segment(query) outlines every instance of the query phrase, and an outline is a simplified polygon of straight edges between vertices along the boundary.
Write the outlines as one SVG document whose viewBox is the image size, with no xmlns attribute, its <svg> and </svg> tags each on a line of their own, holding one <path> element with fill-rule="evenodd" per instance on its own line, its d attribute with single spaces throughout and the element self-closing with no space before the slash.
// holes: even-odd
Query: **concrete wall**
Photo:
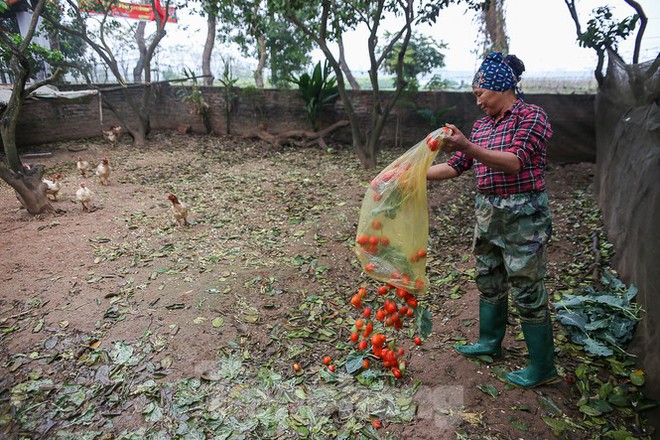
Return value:
<svg viewBox="0 0 660 440">
<path fill-rule="evenodd" d="M 61 104 L 30 100 L 26 104 L 18 125 L 17 141 L 20 147 L 57 141 L 99 136 L 100 130 L 118 122 L 107 108 L 101 114 L 98 99 L 85 104 Z M 418 110 L 427 109 L 437 112 L 446 110 L 441 121 L 452 122 L 468 133 L 472 124 L 481 114 L 471 93 L 437 92 L 421 92 L 411 96 L 404 96 L 397 104 L 382 136 L 382 148 L 413 145 L 436 128 L 419 115 Z M 593 113 L 594 95 L 559 95 L 539 94 L 527 96 L 526 101 L 542 106 L 550 116 L 555 135 L 550 143 L 549 156 L 553 160 L 566 162 L 595 161 L 595 138 Z M 269 131 L 274 133 L 289 129 L 309 129 L 303 103 L 294 90 L 235 89 L 231 100 L 230 133 L 242 134 L 255 128 L 260 124 L 266 125 Z M 195 132 L 204 133 L 205 129 L 201 119 L 183 99 L 190 93 L 190 88 L 160 85 L 149 88 L 149 97 L 153 110 L 152 129 L 173 129 L 178 125 L 191 125 Z M 216 87 L 202 87 L 204 100 L 210 105 L 212 126 L 215 133 L 224 134 L 227 130 L 224 89 Z M 371 92 L 354 92 L 354 105 L 365 128 L 369 125 L 368 115 L 372 105 Z M 112 104 L 128 114 L 132 114 L 121 89 L 101 93 L 101 100 Z M 322 122 L 327 125 L 344 118 L 341 100 L 323 111 Z M 350 127 L 346 127 L 334 133 L 335 141 L 351 143 Z M 143 88 L 134 88 L 127 92 L 139 103 Z M 391 94 L 383 93 L 386 98 Z"/>
</svg>

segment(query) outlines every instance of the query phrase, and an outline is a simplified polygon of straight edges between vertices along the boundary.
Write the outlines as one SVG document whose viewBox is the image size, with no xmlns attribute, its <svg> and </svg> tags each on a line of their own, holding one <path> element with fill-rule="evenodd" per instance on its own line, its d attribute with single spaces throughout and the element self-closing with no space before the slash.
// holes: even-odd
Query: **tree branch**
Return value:
<svg viewBox="0 0 660 440">
<path fill-rule="evenodd" d="M 29 94 L 33 92 L 40 87 L 54 82 L 58 79 L 62 72 L 62 69 L 58 67 L 52 75 L 45 79 L 29 85 L 25 87 L 24 92 L 24 96 L 28 96 Z"/>
<path fill-rule="evenodd" d="M 636 12 L 640 19 L 641 24 L 635 40 L 635 43 L 633 55 L 633 63 L 635 64 L 639 63 L 639 55 L 641 48 L 642 39 L 647 25 L 648 19 L 643 9 L 640 4 L 636 1 L 632 0 L 624 0 L 627 4 L 631 6 Z"/>
</svg>

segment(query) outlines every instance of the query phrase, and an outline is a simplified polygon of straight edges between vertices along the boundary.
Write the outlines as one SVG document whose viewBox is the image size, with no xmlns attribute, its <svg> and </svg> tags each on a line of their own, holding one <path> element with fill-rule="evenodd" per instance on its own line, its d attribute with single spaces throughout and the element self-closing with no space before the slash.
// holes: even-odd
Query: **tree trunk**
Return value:
<svg viewBox="0 0 660 440">
<path fill-rule="evenodd" d="M 31 215 L 35 215 L 53 212 L 55 211 L 46 194 L 47 185 L 42 182 L 43 172 L 43 167 L 39 165 L 36 169 L 30 170 L 32 174 L 17 173 L 7 168 L 4 164 L 0 164 L 0 177 L 15 190 L 17 198 L 21 204 Z"/>
<path fill-rule="evenodd" d="M 258 37 L 257 41 L 259 52 L 259 60 L 258 65 L 254 73 L 255 83 L 258 88 L 262 90 L 264 89 L 263 72 L 264 67 L 266 63 L 267 55 L 266 40 L 263 34 Z"/>
<path fill-rule="evenodd" d="M 342 39 L 341 34 L 338 39 L 339 53 L 339 63 L 340 67 L 350 85 L 353 90 L 359 91 L 360 87 L 353 75 L 349 67 L 346 62 L 345 55 L 345 51 L 343 41 L 343 37 Z"/>
<path fill-rule="evenodd" d="M 140 21 L 138 24 L 136 31 L 136 40 L 140 55 L 136 65 L 133 70 L 133 79 L 136 84 L 142 82 L 142 72 L 145 67 L 145 61 L 147 54 L 147 49 L 144 36 L 145 32 L 146 22 Z"/>
<path fill-rule="evenodd" d="M 483 18 L 486 34 L 486 43 L 484 56 L 492 51 L 496 51 L 505 53 L 509 52 L 509 40 L 506 33 L 504 10 L 504 0 L 495 0 L 490 2 L 488 7 L 483 11 Z"/>
<path fill-rule="evenodd" d="M 209 13 L 207 15 L 207 34 L 203 52 L 202 65 L 202 74 L 206 76 L 204 79 L 204 86 L 212 86 L 214 78 L 213 78 L 211 70 L 211 56 L 213 51 L 216 34 L 216 18 L 215 14 Z"/>
</svg>

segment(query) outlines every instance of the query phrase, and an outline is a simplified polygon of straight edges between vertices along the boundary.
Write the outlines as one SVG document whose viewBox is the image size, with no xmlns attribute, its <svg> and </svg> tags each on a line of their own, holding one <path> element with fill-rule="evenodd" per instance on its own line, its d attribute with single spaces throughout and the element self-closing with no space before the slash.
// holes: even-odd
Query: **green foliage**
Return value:
<svg viewBox="0 0 660 440">
<path fill-rule="evenodd" d="M 35 43 L 30 43 L 27 49 L 23 54 L 26 58 L 29 64 L 31 74 L 30 78 L 34 78 L 34 73 L 40 70 L 40 65 L 44 63 L 55 64 L 62 62 L 65 58 L 60 51 L 47 49 L 40 45 Z M 12 56 L 17 53 L 20 46 L 24 41 L 22 36 L 17 33 L 12 33 L 8 35 L 10 42 L 7 46 L 0 44 L 0 63 L 9 67 Z"/>
<path fill-rule="evenodd" d="M 440 51 L 447 47 L 446 44 L 437 42 L 431 37 L 417 34 L 413 34 L 409 42 L 405 53 L 403 57 L 403 78 L 407 83 L 406 89 L 413 91 L 419 90 L 419 83 L 417 77 L 421 74 L 429 72 L 435 68 L 440 68 L 444 66 L 444 56 Z M 383 65 L 383 69 L 386 73 L 395 74 L 397 69 L 399 55 L 402 49 L 402 45 L 399 41 L 388 54 Z M 386 32 L 386 38 L 389 39 L 392 35 Z M 438 83 L 437 77 L 434 84 Z"/>
<path fill-rule="evenodd" d="M 435 128 L 437 127 L 444 126 L 444 122 L 450 122 L 446 116 L 456 110 L 456 106 L 449 106 L 441 109 L 435 112 L 429 108 L 419 109 L 417 112 L 430 126 Z"/>
<path fill-rule="evenodd" d="M 560 302 L 554 303 L 557 312 L 556 319 L 564 325 L 573 342 L 584 346 L 585 351 L 596 356 L 610 356 L 614 354 L 613 349 L 625 354 L 623 348 L 632 338 L 636 324 L 640 319 L 641 308 L 636 304 L 632 302 L 637 293 L 637 289 L 633 284 L 629 288 L 609 271 L 604 271 L 601 282 L 605 290 L 597 291 L 591 286 L 586 287 L 580 295 L 565 294 Z"/>
<path fill-rule="evenodd" d="M 0 13 L 7 11 L 9 8 L 5 1 L 4 0 L 0 0 Z"/>
<path fill-rule="evenodd" d="M 292 76 L 289 81 L 297 85 L 301 98 L 305 101 L 308 118 L 314 130 L 318 130 L 320 126 L 320 112 L 323 106 L 330 104 L 335 101 L 338 96 L 338 91 L 336 83 L 336 79 L 332 74 L 332 69 L 326 59 L 322 68 L 320 60 L 316 65 L 311 75 L 308 73 L 304 73 L 297 78 Z"/>
<path fill-rule="evenodd" d="M 619 22 L 613 20 L 613 15 L 608 6 L 604 6 L 594 10 L 594 17 L 587 22 L 587 28 L 585 32 L 577 38 L 581 47 L 593 48 L 599 51 L 603 51 L 607 48 L 617 49 L 618 41 L 627 38 L 635 28 L 640 16 L 635 15 L 626 18 Z"/>
</svg>

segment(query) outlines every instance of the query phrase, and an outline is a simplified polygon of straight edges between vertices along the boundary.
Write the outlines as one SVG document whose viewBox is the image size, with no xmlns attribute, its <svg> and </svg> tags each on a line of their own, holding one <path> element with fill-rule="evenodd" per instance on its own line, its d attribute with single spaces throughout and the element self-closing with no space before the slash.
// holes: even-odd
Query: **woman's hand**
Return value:
<svg viewBox="0 0 660 440">
<path fill-rule="evenodd" d="M 448 152 L 454 152 L 458 151 L 465 152 L 468 147 L 469 147 L 470 143 L 466 137 L 456 126 L 452 124 L 447 123 L 444 125 L 452 130 L 452 135 L 446 138 L 445 143 L 444 150 Z"/>
</svg>

